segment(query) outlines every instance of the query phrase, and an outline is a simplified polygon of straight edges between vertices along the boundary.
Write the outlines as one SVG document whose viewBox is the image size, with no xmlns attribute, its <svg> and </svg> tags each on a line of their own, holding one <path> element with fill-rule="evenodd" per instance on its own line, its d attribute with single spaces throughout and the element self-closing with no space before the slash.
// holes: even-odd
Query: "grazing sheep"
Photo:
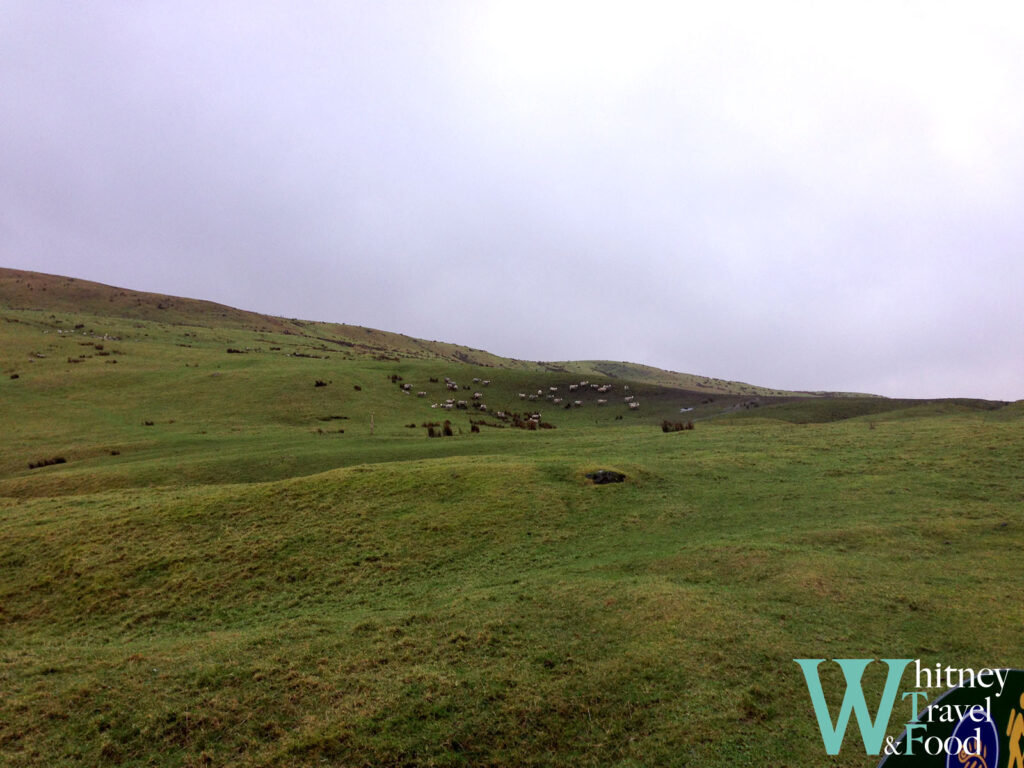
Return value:
<svg viewBox="0 0 1024 768">
<path fill-rule="evenodd" d="M 581 400 L 573 400 L 573 405 L 577 407 L 581 407 L 583 403 L 582 402 Z"/>
<path fill-rule="evenodd" d="M 526 399 L 527 396 L 526 393 L 518 393 L 519 398 L 522 399 Z"/>
<path fill-rule="evenodd" d="M 630 402 L 629 404 L 629 408 L 631 409 L 635 409 L 639 408 L 640 403 L 636 402 Z"/>
<path fill-rule="evenodd" d="M 607 404 L 608 400 L 599 398 L 596 402 L 598 406 L 599 405 L 603 405 Z"/>
</svg>

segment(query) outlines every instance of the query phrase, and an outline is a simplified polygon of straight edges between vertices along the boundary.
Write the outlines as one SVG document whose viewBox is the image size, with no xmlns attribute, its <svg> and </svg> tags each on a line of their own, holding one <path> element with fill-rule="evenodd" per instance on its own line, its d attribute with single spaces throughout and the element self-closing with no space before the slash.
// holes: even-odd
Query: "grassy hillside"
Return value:
<svg viewBox="0 0 1024 768">
<path fill-rule="evenodd" d="M 542 373 L 571 373 L 593 378 L 606 378 L 642 382 L 657 386 L 711 394 L 754 395 L 805 395 L 813 393 L 792 393 L 709 377 L 671 372 L 637 364 L 596 361 L 551 363 L 531 362 L 502 358 L 487 352 L 445 342 L 427 341 L 389 332 L 349 325 L 273 317 L 236 309 L 211 302 L 128 290 L 77 279 L 25 271 L 0 268 L 0 309 L 29 311 L 24 315 L 56 313 L 148 321 L 163 327 L 174 325 L 298 337 L 298 343 L 287 347 L 349 358 L 372 358 L 381 361 L 400 359 L 431 359 L 485 367 L 494 367 Z"/>
<path fill-rule="evenodd" d="M 398 334 L 350 325 L 281 318 L 244 311 L 211 302 L 128 290 L 77 279 L 12 269 L 0 268 L 0 308 L 27 311 L 27 315 L 57 313 L 152 322 L 161 327 L 176 326 L 194 326 L 225 331 L 271 334 L 298 337 L 294 347 L 344 357 L 371 357 L 384 360 L 398 357 L 436 359 L 485 366 L 522 367 L 522 363 L 498 357 L 489 353 L 450 343 L 425 341 Z"/>
<path fill-rule="evenodd" d="M 872 765 L 852 733 L 840 757 L 826 759 L 795 657 L 911 657 L 960 666 L 1020 666 L 1020 551 L 1024 542 L 1024 411 L 1021 404 L 840 398 L 690 388 L 684 375 L 609 363 L 520 364 L 472 351 L 476 365 L 459 360 L 461 348 L 344 326 L 266 318 L 199 302 L 140 294 L 125 302 L 87 285 L 7 271 L 0 273 L 0 653 L 0 764 L 15 766 L 134 765 L 175 766 L 451 766 Z M 623 484 L 593 486 L 584 474 L 602 467 L 626 473 Z M 497 412 L 540 415 L 552 428 L 517 428 Z M 477 390 L 488 411 L 432 408 L 449 397 L 470 401 Z M 424 425 L 448 419 L 454 434 L 430 439 Z M 661 432 L 665 419 L 694 421 L 693 430 Z"/>
</svg>

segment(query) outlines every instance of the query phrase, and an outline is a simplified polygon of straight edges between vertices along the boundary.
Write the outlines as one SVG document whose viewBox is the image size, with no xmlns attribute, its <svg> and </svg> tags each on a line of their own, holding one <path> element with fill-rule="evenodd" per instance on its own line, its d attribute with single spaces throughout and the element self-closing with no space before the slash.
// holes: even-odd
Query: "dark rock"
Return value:
<svg viewBox="0 0 1024 768">
<path fill-rule="evenodd" d="M 594 472 L 585 474 L 587 478 L 592 479 L 594 484 L 603 484 L 617 482 L 623 482 L 626 477 L 624 474 L 611 470 L 598 470 Z"/>
</svg>

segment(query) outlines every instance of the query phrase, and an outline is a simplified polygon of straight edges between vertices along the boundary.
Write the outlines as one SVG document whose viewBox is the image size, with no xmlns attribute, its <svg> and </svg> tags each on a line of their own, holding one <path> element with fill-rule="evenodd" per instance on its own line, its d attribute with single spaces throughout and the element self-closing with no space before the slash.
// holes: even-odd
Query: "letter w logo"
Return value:
<svg viewBox="0 0 1024 768">
<path fill-rule="evenodd" d="M 794 659 L 803 671 L 826 751 L 830 755 L 839 754 L 852 711 L 855 714 L 867 754 L 872 755 L 879 754 L 898 691 L 898 687 L 904 671 L 912 659 L 882 659 L 888 666 L 888 674 L 876 717 L 873 721 L 868 710 L 861 683 L 862 674 L 872 659 L 835 659 L 842 669 L 846 683 L 846 689 L 837 720 L 833 727 L 817 668 L 824 659 Z"/>
</svg>

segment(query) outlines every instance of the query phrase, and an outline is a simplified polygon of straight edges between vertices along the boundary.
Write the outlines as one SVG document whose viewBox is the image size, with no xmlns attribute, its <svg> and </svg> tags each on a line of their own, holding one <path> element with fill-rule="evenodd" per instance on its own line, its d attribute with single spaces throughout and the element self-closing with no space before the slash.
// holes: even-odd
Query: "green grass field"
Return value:
<svg viewBox="0 0 1024 768">
<path fill-rule="evenodd" d="M 1021 666 L 1024 579 L 1024 407 L 980 401 L 897 401 L 871 397 L 817 397 L 622 364 L 513 362 L 475 350 L 346 326 L 307 323 L 0 269 L 0 764 L 14 766 L 775 766 L 874 766 L 852 731 L 839 757 L 826 757 L 796 658 L 905 657 L 964 666 Z M 537 411 L 554 429 L 516 429 L 495 414 Z M 480 390 L 489 412 L 430 408 L 447 397 L 468 400 Z M 602 467 L 626 473 L 623 484 L 592 486 L 584 474 Z M 574 399 L 567 388 L 582 379 L 614 387 L 601 407 L 589 385 Z M 518 397 L 553 387 L 580 407 Z M 451 421 L 453 436 L 429 438 L 423 423 Z M 661 420 L 693 420 L 696 429 L 663 434 Z M 449 394 L 445 376 L 472 388 Z"/>
</svg>

